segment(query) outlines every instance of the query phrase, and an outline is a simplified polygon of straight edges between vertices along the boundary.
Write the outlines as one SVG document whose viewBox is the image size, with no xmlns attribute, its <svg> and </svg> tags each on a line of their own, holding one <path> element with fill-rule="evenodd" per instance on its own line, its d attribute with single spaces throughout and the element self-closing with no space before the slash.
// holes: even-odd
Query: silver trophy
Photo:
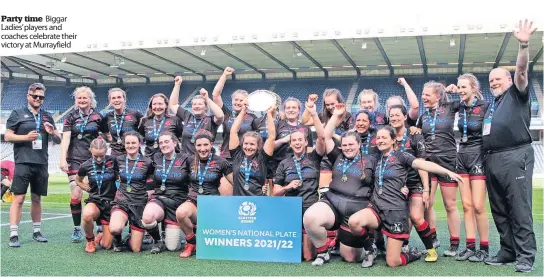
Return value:
<svg viewBox="0 0 544 277">
<path fill-rule="evenodd" d="M 275 104 L 278 109 L 281 105 L 281 97 L 277 94 L 271 91 L 267 90 L 257 90 L 249 94 L 248 99 L 248 111 L 258 116 L 261 116 L 266 113 L 269 108 Z"/>
</svg>

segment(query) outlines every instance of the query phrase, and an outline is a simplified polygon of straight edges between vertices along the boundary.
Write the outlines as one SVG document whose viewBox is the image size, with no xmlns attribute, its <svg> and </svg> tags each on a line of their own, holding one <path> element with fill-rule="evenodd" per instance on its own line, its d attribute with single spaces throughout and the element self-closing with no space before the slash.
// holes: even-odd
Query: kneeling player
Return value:
<svg viewBox="0 0 544 277">
<path fill-rule="evenodd" d="M 188 173 L 184 166 L 187 158 L 186 156 L 176 152 L 176 146 L 179 142 L 176 136 L 169 132 L 166 132 L 158 137 L 160 152 L 153 155 L 153 161 L 156 167 L 154 177 L 155 191 L 150 200 L 145 207 L 142 219 L 142 223 L 154 240 L 151 253 L 159 253 L 166 248 L 171 251 L 177 251 L 181 245 L 181 236 L 182 231 L 176 219 L 176 209 L 187 199 L 188 189 Z M 166 225 L 165 231 L 164 242 L 159 234 L 158 222 L 163 222 L 163 226 Z"/>
<path fill-rule="evenodd" d="M 117 189 L 116 184 L 118 168 L 117 163 L 114 157 L 106 155 L 107 147 L 106 141 L 99 137 L 91 142 L 90 146 L 90 150 L 92 157 L 81 165 L 75 180 L 77 185 L 83 190 L 90 193 L 82 213 L 83 223 L 82 223 L 87 241 L 85 251 L 91 253 L 96 251 L 96 245 L 101 244 L 103 248 L 107 249 L 111 248 L 112 238 L 109 228 L 111 201 L 113 201 Z M 95 242 L 94 229 L 94 221 L 100 221 L 104 230 L 100 233 L 102 237 Z M 88 182 L 84 181 L 87 176 Z"/>
</svg>

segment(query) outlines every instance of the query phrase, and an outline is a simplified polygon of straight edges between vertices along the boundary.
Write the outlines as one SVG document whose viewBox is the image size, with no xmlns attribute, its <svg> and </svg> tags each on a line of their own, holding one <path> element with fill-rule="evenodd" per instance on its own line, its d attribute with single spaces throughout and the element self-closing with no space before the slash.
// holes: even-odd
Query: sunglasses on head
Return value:
<svg viewBox="0 0 544 277">
<path fill-rule="evenodd" d="M 39 95 L 27 94 L 30 96 L 34 99 L 44 100 L 45 98 L 45 96 Z"/>
</svg>

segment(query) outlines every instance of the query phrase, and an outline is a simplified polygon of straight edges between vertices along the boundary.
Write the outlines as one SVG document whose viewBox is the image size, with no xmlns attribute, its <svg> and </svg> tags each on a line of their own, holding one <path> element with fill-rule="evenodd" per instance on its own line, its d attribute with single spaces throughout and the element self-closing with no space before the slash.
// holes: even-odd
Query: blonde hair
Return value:
<svg viewBox="0 0 544 277">
<path fill-rule="evenodd" d="M 390 101 L 394 99 L 398 99 L 401 103 L 402 106 L 406 107 L 406 104 L 404 100 L 401 96 L 395 95 L 390 97 L 386 100 L 386 115 L 389 119 L 389 111 L 393 105 L 391 107 L 389 104 Z"/>
<path fill-rule="evenodd" d="M 91 100 L 91 106 L 93 109 L 96 108 L 97 104 L 95 94 L 89 87 L 85 86 L 82 86 L 78 87 L 73 91 L 72 96 L 75 100 L 76 99 L 78 94 L 83 92 L 87 93 L 88 96 Z"/>
<path fill-rule="evenodd" d="M 438 100 L 439 105 L 441 105 L 449 101 L 449 98 L 446 92 L 446 87 L 441 83 L 432 80 L 424 84 L 424 88 L 429 88 L 433 89 L 435 94 L 438 94 L 439 98 L 439 102 Z"/>
<path fill-rule="evenodd" d="M 361 100 L 364 95 L 370 95 L 372 96 L 375 103 L 375 106 L 373 112 L 377 111 L 379 108 L 379 99 L 378 95 L 374 90 L 370 89 L 365 89 L 360 92 L 358 97 L 359 105 L 361 104 Z"/>
<path fill-rule="evenodd" d="M 111 88 L 110 90 L 109 88 L 108 95 L 108 101 L 110 98 L 112 93 L 115 92 L 119 91 L 122 92 L 124 99 L 127 100 L 126 96 L 126 92 L 123 89 L 119 88 Z"/>
<path fill-rule="evenodd" d="M 105 140 L 100 136 L 99 136 L 93 140 L 92 141 L 90 144 L 89 150 L 94 149 L 100 150 L 104 150 L 107 151 L 107 144 Z"/>
<path fill-rule="evenodd" d="M 247 98 L 249 94 L 246 90 L 239 89 L 235 91 L 234 91 L 231 96 L 232 99 L 236 94 L 237 94 L 241 95 Z"/>
<path fill-rule="evenodd" d="M 458 80 L 465 79 L 465 80 L 469 80 L 470 84 L 475 90 L 475 97 L 480 100 L 483 99 L 483 96 L 481 92 L 479 80 L 472 74 L 468 73 L 464 74 L 463 74 L 458 77 Z"/>
</svg>

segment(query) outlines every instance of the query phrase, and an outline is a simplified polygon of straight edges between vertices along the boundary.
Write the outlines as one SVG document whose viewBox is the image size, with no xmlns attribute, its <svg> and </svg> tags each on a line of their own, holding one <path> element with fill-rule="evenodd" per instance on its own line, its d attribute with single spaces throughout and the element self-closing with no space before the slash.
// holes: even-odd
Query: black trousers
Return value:
<svg viewBox="0 0 544 277">
<path fill-rule="evenodd" d="M 533 229 L 532 204 L 532 181 L 534 162 L 534 150 L 530 144 L 521 147 L 500 152 L 488 153 L 485 159 L 486 180 L 491 210 L 495 224 L 500 236 L 500 249 L 497 255 L 500 259 L 511 261 L 515 260 L 521 263 L 533 265 L 537 253 L 535 235 Z"/>
</svg>

